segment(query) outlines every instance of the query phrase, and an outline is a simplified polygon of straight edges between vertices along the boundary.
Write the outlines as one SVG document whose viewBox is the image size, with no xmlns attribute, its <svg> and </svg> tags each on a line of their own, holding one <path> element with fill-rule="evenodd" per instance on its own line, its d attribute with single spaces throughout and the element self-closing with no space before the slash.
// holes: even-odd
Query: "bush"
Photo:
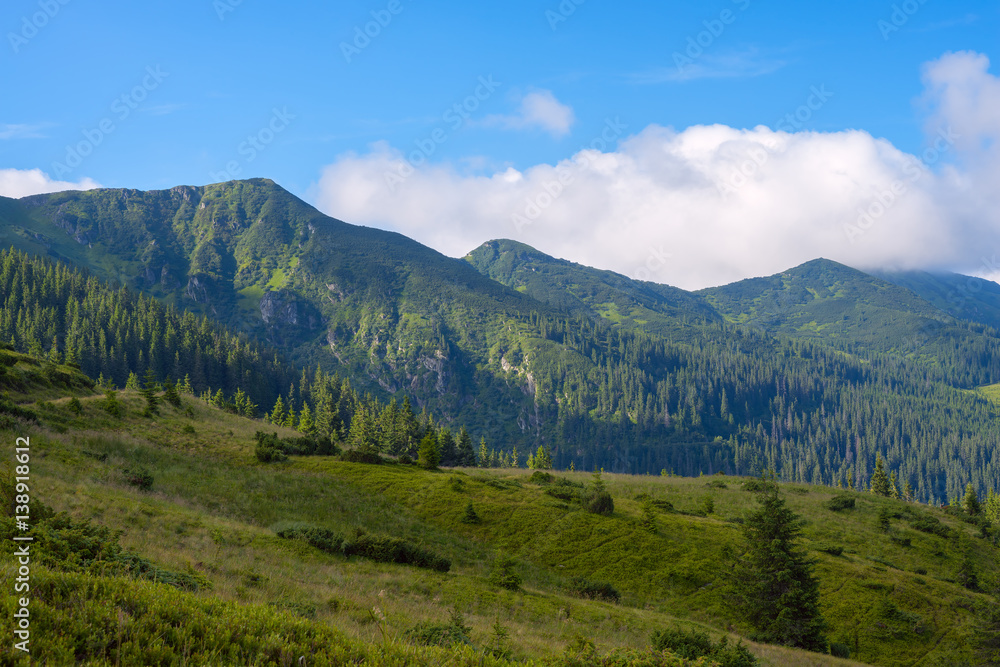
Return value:
<svg viewBox="0 0 1000 667">
<path fill-rule="evenodd" d="M 840 511 L 855 508 L 856 499 L 852 496 L 846 494 L 842 494 L 834 497 L 827 501 L 824 505 L 826 508 L 832 511 Z"/>
<path fill-rule="evenodd" d="M 587 494 L 584 498 L 584 507 L 588 512 L 607 516 L 613 515 L 614 507 L 613 499 L 610 493 L 605 490 L 600 491 Z"/>
<path fill-rule="evenodd" d="M 685 631 L 677 628 L 655 631 L 651 638 L 652 647 L 659 651 L 669 650 L 683 659 L 694 660 L 704 657 L 721 667 L 755 667 L 758 663 L 755 657 L 741 642 L 730 644 L 728 638 L 723 635 L 717 643 L 713 643 L 708 634 L 695 631 Z"/>
<path fill-rule="evenodd" d="M 755 493 L 764 491 L 769 483 L 759 478 L 751 478 L 744 481 L 741 485 L 744 491 Z"/>
<path fill-rule="evenodd" d="M 515 591 L 519 589 L 522 582 L 522 578 L 515 570 L 515 563 L 514 558 L 499 552 L 494 561 L 489 577 L 489 583 L 508 590 Z"/>
<path fill-rule="evenodd" d="M 528 480 L 529 483 L 538 484 L 547 484 L 552 482 L 554 478 L 552 474 L 536 470 L 531 475 Z"/>
<path fill-rule="evenodd" d="M 376 453 L 370 452 L 365 452 L 357 450 L 346 450 L 340 455 L 340 459 L 345 462 L 367 464 L 374 464 L 376 465 L 384 463 L 384 459 Z"/>
<path fill-rule="evenodd" d="M 282 539 L 301 539 L 313 546 L 325 552 L 333 554 L 341 553 L 344 540 L 342 536 L 331 530 L 305 523 L 290 523 L 277 525 L 273 531 Z"/>
<path fill-rule="evenodd" d="M 936 517 L 926 514 L 920 514 L 910 518 L 910 526 L 914 529 L 923 532 L 940 536 L 948 539 L 952 534 L 951 530 Z"/>
<path fill-rule="evenodd" d="M 468 524 L 477 524 L 481 523 L 481 519 L 478 514 L 477 514 L 471 501 L 469 501 L 466 507 L 462 522 Z"/>
<path fill-rule="evenodd" d="M 130 485 L 134 486 L 146 492 L 151 489 L 154 479 L 151 473 L 145 468 L 141 466 L 133 469 L 126 468 L 122 471 L 126 482 Z"/>
<path fill-rule="evenodd" d="M 618 590 L 608 583 L 594 582 L 582 577 L 576 577 L 570 580 L 569 589 L 571 593 L 585 599 L 600 600 L 615 603 L 620 602 L 621 596 Z"/>
<path fill-rule="evenodd" d="M 711 488 L 725 489 L 728 488 L 727 484 L 721 480 L 714 479 L 709 481 L 706 485 Z"/>
<path fill-rule="evenodd" d="M 545 494 L 558 499 L 566 501 L 573 501 L 579 499 L 579 490 L 564 486 L 556 486 L 552 487 L 549 487 L 544 490 Z"/>
<path fill-rule="evenodd" d="M 831 656 L 840 658 L 849 659 L 851 655 L 851 652 L 849 646 L 845 644 L 837 642 L 831 642 L 830 647 L 829 646 Z"/>
<path fill-rule="evenodd" d="M 421 622 L 406 632 L 405 636 L 415 643 L 428 646 L 434 646 L 449 647 L 460 644 L 471 645 L 471 627 L 466 625 L 464 617 L 457 605 L 449 614 L 449 622 L 445 624 L 434 624 L 427 622 Z"/>
<path fill-rule="evenodd" d="M 276 432 L 268 433 L 257 431 L 255 437 L 257 451 L 263 453 L 267 461 L 258 454 L 258 459 L 263 462 L 287 460 L 287 456 L 332 455 L 339 453 L 339 449 L 329 437 L 307 436 L 292 438 L 279 438 Z"/>
<path fill-rule="evenodd" d="M 345 556 L 357 555 L 378 562 L 389 563 L 406 564 L 442 572 L 449 572 L 451 564 L 449 560 L 417 546 L 404 539 L 382 535 L 361 534 L 352 541 L 344 541 L 342 549 Z"/>
<path fill-rule="evenodd" d="M 26 421 L 37 422 L 38 418 L 36 413 L 29 409 L 19 407 L 5 394 L 0 395 L 0 414 L 5 414 L 17 419 L 21 419 Z"/>
<path fill-rule="evenodd" d="M 281 462 L 288 460 L 288 456 L 281 450 L 269 444 L 259 442 L 256 446 L 255 451 L 256 458 L 262 463 Z"/>
<path fill-rule="evenodd" d="M 834 556 L 840 556 L 843 554 L 844 548 L 843 546 L 825 545 L 821 545 L 817 547 L 817 550 Z"/>
</svg>

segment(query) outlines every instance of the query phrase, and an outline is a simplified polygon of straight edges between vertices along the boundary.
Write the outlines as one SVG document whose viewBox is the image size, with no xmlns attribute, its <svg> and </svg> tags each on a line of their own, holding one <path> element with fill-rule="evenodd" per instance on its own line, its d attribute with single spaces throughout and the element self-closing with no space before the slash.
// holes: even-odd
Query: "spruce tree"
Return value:
<svg viewBox="0 0 1000 667">
<path fill-rule="evenodd" d="M 739 557 L 733 569 L 729 593 L 743 619 L 755 630 L 752 637 L 755 641 L 787 645 L 821 652 L 825 651 L 827 644 L 824 634 L 826 623 L 820 612 L 818 580 L 813 576 L 813 562 L 795 545 L 800 533 L 800 520 L 786 505 L 772 477 L 763 476 L 761 490 L 756 493 L 759 506 L 746 517 L 742 530 L 745 541 L 744 553 Z"/>
<path fill-rule="evenodd" d="M 420 444 L 418 455 L 419 464 L 423 467 L 430 470 L 436 468 L 440 462 L 440 450 L 437 439 L 434 434 L 429 432 L 425 435 Z"/>
<path fill-rule="evenodd" d="M 975 490 L 971 482 L 967 484 L 962 502 L 962 507 L 965 512 L 972 516 L 978 515 L 981 511 L 982 508 Z"/>
<path fill-rule="evenodd" d="M 442 428 L 438 436 L 438 440 L 440 452 L 440 464 L 447 466 L 455 465 L 457 461 L 457 450 L 454 438 L 449 428 Z"/>
<path fill-rule="evenodd" d="M 152 369 L 147 369 L 144 375 L 141 392 L 147 403 L 147 412 L 153 414 L 158 413 L 158 398 L 156 394 L 158 390 L 158 386 L 155 379 L 155 375 Z"/>
<path fill-rule="evenodd" d="M 873 494 L 889 498 L 892 494 L 892 489 L 889 477 L 886 471 L 884 463 L 880 455 L 877 455 L 875 471 L 873 473 L 870 482 L 870 490 Z"/>
<path fill-rule="evenodd" d="M 461 427 L 459 434 L 457 447 L 458 453 L 458 457 L 457 464 L 464 467 L 474 467 L 477 465 L 475 452 L 473 448 L 472 439 L 465 427 Z"/>
</svg>

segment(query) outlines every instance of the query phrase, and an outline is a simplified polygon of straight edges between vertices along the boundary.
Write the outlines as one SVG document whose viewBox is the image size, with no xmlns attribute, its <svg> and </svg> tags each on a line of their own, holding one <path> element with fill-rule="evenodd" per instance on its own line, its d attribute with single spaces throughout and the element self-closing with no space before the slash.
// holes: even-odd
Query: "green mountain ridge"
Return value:
<svg viewBox="0 0 1000 667">
<path fill-rule="evenodd" d="M 14 247 L 71 263 L 268 342 L 284 351 L 291 364 L 334 371 L 382 399 L 407 397 L 447 423 L 463 424 L 503 452 L 551 449 L 556 466 L 629 472 L 754 473 L 769 467 L 786 479 L 830 484 L 869 477 L 877 453 L 924 500 L 955 498 L 969 480 L 983 493 L 1000 481 L 996 406 L 975 387 L 1000 382 L 1000 347 L 995 331 L 981 324 L 953 318 L 911 291 L 830 261 L 817 260 L 774 276 L 693 293 L 555 259 L 514 241 L 489 241 L 462 260 L 448 258 L 398 234 L 355 226 L 327 217 L 265 179 L 148 192 L 116 190 L 59 193 L 0 202 L 0 231 Z M 21 347 L 63 345 L 68 332 L 55 323 L 45 338 L 31 331 L 18 332 Z M 0 323 L 10 330 L 19 320 L 15 311 Z M 284 386 L 262 388 L 289 397 Z"/>
</svg>

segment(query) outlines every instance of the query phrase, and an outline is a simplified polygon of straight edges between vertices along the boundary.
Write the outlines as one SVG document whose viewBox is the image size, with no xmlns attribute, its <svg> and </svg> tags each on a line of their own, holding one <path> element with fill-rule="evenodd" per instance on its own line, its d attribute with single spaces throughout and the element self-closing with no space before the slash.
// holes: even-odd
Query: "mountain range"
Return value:
<svg viewBox="0 0 1000 667">
<path fill-rule="evenodd" d="M 557 466 L 630 472 L 751 473 L 770 467 L 789 480 L 834 484 L 867 480 L 877 455 L 925 501 L 954 499 L 969 481 L 983 490 L 1000 487 L 1000 442 L 994 432 L 998 411 L 984 387 L 1000 381 L 1000 285 L 968 276 L 919 272 L 867 273 L 821 258 L 778 274 L 692 292 L 559 260 L 513 240 L 492 240 L 455 260 L 396 233 L 352 225 L 324 215 L 266 178 L 158 190 L 103 189 L 0 199 L 0 245 L 59 261 L 197 315 L 281 351 L 290 365 L 335 371 L 378 398 L 407 397 L 445 423 L 462 423 L 500 449 L 550 447 Z M 10 323 L 0 336 L 27 351 L 34 342 Z M 276 384 L 258 389 L 270 401 L 287 392 Z"/>
</svg>

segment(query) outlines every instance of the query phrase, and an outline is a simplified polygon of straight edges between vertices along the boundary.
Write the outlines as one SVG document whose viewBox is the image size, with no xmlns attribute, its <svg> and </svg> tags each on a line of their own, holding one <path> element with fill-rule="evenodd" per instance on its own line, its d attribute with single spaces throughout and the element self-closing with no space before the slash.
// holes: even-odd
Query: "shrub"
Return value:
<svg viewBox="0 0 1000 667">
<path fill-rule="evenodd" d="M 591 581 L 581 577 L 576 577 L 570 580 L 569 589 L 571 593 L 585 599 L 600 600 L 615 603 L 620 602 L 621 596 L 618 590 L 614 588 L 611 584 Z"/>
<path fill-rule="evenodd" d="M 340 458 L 343 461 L 352 463 L 373 464 L 384 464 L 384 459 L 376 453 L 370 452 L 365 452 L 357 450 L 347 450 L 341 453 Z"/>
<path fill-rule="evenodd" d="M 442 572 L 449 572 L 451 563 L 448 559 L 436 555 L 428 550 L 418 547 L 404 539 L 382 535 L 361 534 L 351 541 L 344 541 L 342 549 L 345 556 L 356 555 L 379 562 L 388 563 L 407 564 Z"/>
<path fill-rule="evenodd" d="M 834 556 L 841 556 L 844 550 L 844 546 L 824 545 L 817 546 L 817 550 Z"/>
<path fill-rule="evenodd" d="M 614 511 L 614 506 L 613 499 L 610 493 L 604 490 L 587 495 L 584 504 L 585 509 L 591 513 L 607 516 L 611 516 Z"/>
<path fill-rule="evenodd" d="M 427 622 L 421 622 L 405 632 L 405 636 L 415 643 L 428 646 L 434 646 L 449 647 L 460 644 L 471 645 L 471 627 L 467 626 L 463 615 L 457 606 L 450 612 L 449 622 L 444 624 L 435 624 Z"/>
<path fill-rule="evenodd" d="M 926 514 L 920 514 L 910 518 L 910 526 L 916 530 L 946 538 L 951 537 L 951 530 L 936 517 Z"/>
<path fill-rule="evenodd" d="M 413 461 L 411 457 L 407 454 L 402 454 L 397 461 L 401 464 L 408 465 L 412 465 Z"/>
<path fill-rule="evenodd" d="M 519 589 L 522 582 L 522 578 L 515 570 L 515 560 L 508 555 L 499 552 L 493 563 L 489 577 L 489 583 L 508 590 L 515 591 Z"/>
<path fill-rule="evenodd" d="M 123 407 L 117 397 L 117 391 L 108 388 L 105 393 L 105 398 L 102 405 L 103 409 L 111 416 L 117 418 L 121 418 L 124 413 Z"/>
<path fill-rule="evenodd" d="M 566 501 L 573 501 L 579 499 L 579 490 L 563 486 L 555 486 L 553 487 L 549 487 L 544 490 L 544 494 Z"/>
<path fill-rule="evenodd" d="M 77 397 L 74 397 L 69 400 L 67 404 L 67 408 L 74 414 L 79 415 L 82 413 L 82 405 Z"/>
<path fill-rule="evenodd" d="M 838 642 L 831 642 L 830 647 L 830 655 L 834 657 L 849 659 L 852 654 L 848 645 Z"/>
<path fill-rule="evenodd" d="M 536 469 L 528 479 L 529 483 L 538 484 L 547 484 L 552 482 L 554 478 L 552 474 L 540 471 Z"/>
<path fill-rule="evenodd" d="M 126 467 L 122 470 L 125 480 L 129 485 L 134 486 L 144 491 L 151 489 L 154 479 L 151 473 L 145 468 L 140 466 L 132 469 Z"/>
<path fill-rule="evenodd" d="M 751 478 L 744 481 L 742 485 L 743 490 L 754 493 L 760 492 L 765 490 L 768 483 L 764 480 L 757 478 Z"/>
<path fill-rule="evenodd" d="M 826 508 L 832 511 L 842 511 L 848 509 L 854 509 L 856 501 L 854 497 L 846 494 L 842 494 L 834 497 L 827 501 L 824 505 Z"/>
<path fill-rule="evenodd" d="M 263 463 L 280 462 L 288 460 L 288 456 L 281 450 L 269 444 L 265 444 L 259 442 L 255 449 L 256 458 Z"/>
<path fill-rule="evenodd" d="M 344 540 L 342 536 L 331 530 L 305 523 L 288 523 L 276 525 L 274 532 L 283 539 L 301 539 L 313 546 L 327 553 L 341 553 Z"/>
<path fill-rule="evenodd" d="M 37 414 L 30 409 L 22 408 L 17 405 L 5 394 L 0 395 L 0 414 L 4 414 L 9 415 L 14 418 L 34 422 L 38 421 Z"/>
<path fill-rule="evenodd" d="M 456 492 L 460 492 L 464 491 L 464 482 L 462 478 L 456 475 L 452 475 L 449 479 L 449 485 L 452 490 Z"/>
<path fill-rule="evenodd" d="M 715 644 L 707 634 L 695 631 L 685 631 L 677 628 L 654 631 L 651 640 L 652 647 L 659 651 L 669 650 L 678 656 L 690 660 L 696 660 L 703 657 L 722 667 L 755 667 L 758 663 L 755 657 L 741 642 L 730 644 L 728 638 L 724 636 Z"/>
<path fill-rule="evenodd" d="M 478 514 L 477 514 L 471 501 L 469 501 L 466 507 L 462 522 L 468 524 L 477 524 L 481 523 L 481 519 Z"/>
<path fill-rule="evenodd" d="M 725 489 L 728 488 L 726 483 L 721 480 L 714 479 L 709 481 L 706 485 L 711 488 Z"/>
</svg>

